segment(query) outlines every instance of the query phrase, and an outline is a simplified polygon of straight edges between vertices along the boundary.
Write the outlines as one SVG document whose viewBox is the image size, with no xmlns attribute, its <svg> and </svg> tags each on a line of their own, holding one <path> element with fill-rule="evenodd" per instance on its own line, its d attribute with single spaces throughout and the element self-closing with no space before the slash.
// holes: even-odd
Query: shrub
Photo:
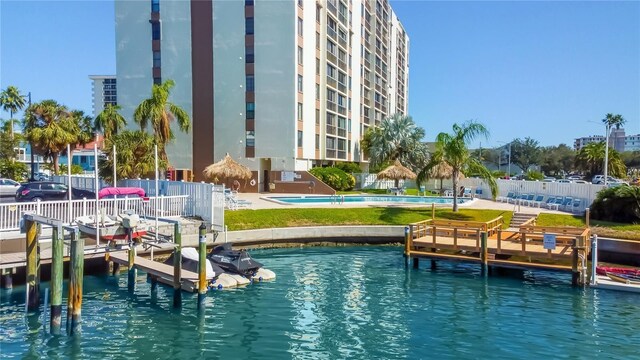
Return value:
<svg viewBox="0 0 640 360">
<path fill-rule="evenodd" d="M 545 175 L 540 172 L 532 170 L 530 170 L 524 175 L 525 180 L 533 181 L 537 180 L 539 181 L 544 179 L 545 177 L 543 176 Z"/>
<path fill-rule="evenodd" d="M 343 191 L 352 190 L 355 185 L 355 178 L 351 175 L 340 169 L 333 167 L 328 167 L 324 168 L 320 167 L 315 167 L 317 168 L 312 168 L 309 172 L 328 185 L 335 190 L 339 191 Z"/>
<path fill-rule="evenodd" d="M 591 206 L 591 211 L 593 219 L 603 220 L 626 223 L 636 223 L 640 221 L 640 187 L 634 186 L 621 185 L 616 187 L 601 190 L 597 195 L 596 199 Z"/>
<path fill-rule="evenodd" d="M 361 173 L 362 171 L 360 167 L 357 163 L 349 162 L 339 162 L 335 164 L 335 168 L 341 169 L 342 170 L 347 173 L 352 174 L 357 173 Z"/>
</svg>

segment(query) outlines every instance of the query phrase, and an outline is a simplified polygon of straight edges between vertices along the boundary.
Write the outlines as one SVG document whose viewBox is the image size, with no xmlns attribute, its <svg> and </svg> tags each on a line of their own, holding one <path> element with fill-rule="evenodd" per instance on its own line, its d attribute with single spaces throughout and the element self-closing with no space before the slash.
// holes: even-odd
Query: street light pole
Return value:
<svg viewBox="0 0 640 360">
<path fill-rule="evenodd" d="M 508 163 L 509 179 L 511 176 L 511 146 L 512 142 L 510 142 L 509 145 L 509 156 Z"/>
<path fill-rule="evenodd" d="M 604 184 L 606 188 L 608 181 L 608 156 L 609 140 L 610 126 L 608 122 L 606 124 L 606 134 L 605 139 L 606 137 L 605 144 L 605 152 L 604 173 Z"/>
</svg>

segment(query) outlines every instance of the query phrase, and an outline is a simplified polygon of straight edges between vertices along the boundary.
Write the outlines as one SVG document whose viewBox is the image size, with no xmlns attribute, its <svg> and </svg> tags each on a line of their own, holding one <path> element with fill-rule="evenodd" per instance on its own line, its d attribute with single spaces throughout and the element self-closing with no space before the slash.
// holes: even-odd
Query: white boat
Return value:
<svg viewBox="0 0 640 360">
<path fill-rule="evenodd" d="M 137 214 L 121 214 L 117 217 L 103 215 L 99 217 L 99 224 L 100 238 L 107 240 L 123 240 L 127 239 L 128 229 L 131 229 L 133 239 L 141 237 L 147 233 L 149 226 L 144 220 L 141 220 Z M 93 238 L 96 238 L 96 225 L 95 216 L 82 216 L 75 219 L 76 223 L 81 232 Z"/>
</svg>

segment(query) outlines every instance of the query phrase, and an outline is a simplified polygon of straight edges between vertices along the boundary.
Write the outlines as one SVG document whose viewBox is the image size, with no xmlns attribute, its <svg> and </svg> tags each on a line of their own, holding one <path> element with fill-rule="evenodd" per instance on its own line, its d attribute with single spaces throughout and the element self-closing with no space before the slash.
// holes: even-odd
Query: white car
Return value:
<svg viewBox="0 0 640 360">
<path fill-rule="evenodd" d="M 571 183 L 574 181 L 567 179 L 560 179 L 555 181 L 558 183 Z"/>
<path fill-rule="evenodd" d="M 16 192 L 20 185 L 20 183 L 10 179 L 8 179 L 2 178 L 4 179 L 0 179 L 0 196 L 9 196 L 14 197 Z"/>
<path fill-rule="evenodd" d="M 576 180 L 574 181 L 573 182 L 573 183 L 578 184 L 590 184 L 587 181 L 583 180 Z"/>
<path fill-rule="evenodd" d="M 555 182 L 556 180 L 557 179 L 550 177 L 546 177 L 548 178 L 545 178 L 541 181 L 544 182 Z"/>
<path fill-rule="evenodd" d="M 582 180 L 582 177 L 577 175 L 573 175 L 566 178 L 569 180 L 574 181 L 578 180 Z"/>
</svg>

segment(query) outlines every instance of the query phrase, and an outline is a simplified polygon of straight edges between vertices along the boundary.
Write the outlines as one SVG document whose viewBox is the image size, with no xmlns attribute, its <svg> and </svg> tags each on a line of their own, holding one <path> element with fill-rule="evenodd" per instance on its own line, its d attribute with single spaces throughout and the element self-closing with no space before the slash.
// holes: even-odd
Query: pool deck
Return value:
<svg viewBox="0 0 640 360">
<path fill-rule="evenodd" d="M 293 208 L 334 208 L 338 207 L 347 208 L 378 207 L 431 207 L 431 204 L 404 203 L 405 204 L 383 203 L 376 204 L 368 203 L 359 203 L 353 202 L 341 204 L 333 204 L 329 203 L 317 204 L 282 204 L 264 199 L 268 197 L 287 196 L 309 196 L 309 194 L 285 194 L 263 193 L 239 193 L 236 197 L 249 203 L 239 209 L 270 209 Z M 523 212 L 533 214 L 545 213 L 564 214 L 570 214 L 566 212 L 542 208 L 522 206 L 482 199 L 473 199 L 473 201 L 458 205 L 462 209 L 486 209 Z M 450 208 L 453 204 L 435 204 L 439 208 Z M 364 193 L 362 195 L 373 195 Z"/>
</svg>

